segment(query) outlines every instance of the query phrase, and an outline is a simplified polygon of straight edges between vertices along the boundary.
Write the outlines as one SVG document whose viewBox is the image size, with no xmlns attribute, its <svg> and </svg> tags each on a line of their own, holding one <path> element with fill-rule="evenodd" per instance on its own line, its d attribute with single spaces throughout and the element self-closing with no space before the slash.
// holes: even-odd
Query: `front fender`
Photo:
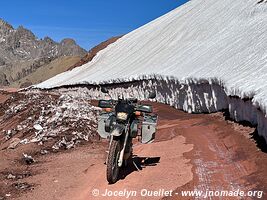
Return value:
<svg viewBox="0 0 267 200">
<path fill-rule="evenodd" d="M 116 124 L 116 126 L 115 124 L 111 133 L 111 135 L 117 137 L 122 135 L 125 129 L 125 125 L 120 124 Z"/>
</svg>

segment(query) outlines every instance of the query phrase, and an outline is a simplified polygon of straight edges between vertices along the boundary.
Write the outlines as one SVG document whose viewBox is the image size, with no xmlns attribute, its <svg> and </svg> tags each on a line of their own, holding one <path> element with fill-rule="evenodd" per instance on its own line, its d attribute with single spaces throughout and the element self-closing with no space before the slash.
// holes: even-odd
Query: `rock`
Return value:
<svg viewBox="0 0 267 200">
<path fill-rule="evenodd" d="M 35 159 L 34 161 L 33 157 L 23 153 L 24 158 L 23 158 L 27 165 L 29 165 L 35 162 Z"/>
<path fill-rule="evenodd" d="M 28 144 L 29 142 L 30 141 L 26 138 L 22 140 L 19 142 L 22 144 Z"/>
<path fill-rule="evenodd" d="M 21 174 L 17 174 L 16 177 L 17 179 L 21 179 L 26 178 L 30 176 L 32 176 L 31 172 L 27 171 L 25 171 Z"/>
<path fill-rule="evenodd" d="M 21 125 L 17 125 L 17 130 L 19 131 L 23 130 L 23 127 Z"/>
<path fill-rule="evenodd" d="M 49 153 L 47 150 L 41 150 L 41 152 L 39 152 L 43 155 L 45 155 Z"/>
<path fill-rule="evenodd" d="M 75 144 L 73 141 L 71 141 L 67 143 L 66 148 L 67 149 L 73 148 Z"/>
<path fill-rule="evenodd" d="M 15 149 L 20 142 L 21 140 L 18 138 L 12 138 L 10 144 L 9 143 L 8 149 Z"/>
<path fill-rule="evenodd" d="M 34 127 L 34 129 L 38 131 L 42 131 L 43 129 L 43 127 L 41 125 L 37 124 L 35 124 Z"/>
<path fill-rule="evenodd" d="M 31 185 L 25 182 L 23 183 L 16 183 L 14 184 L 15 188 L 19 190 L 23 190 L 28 189 L 32 187 Z"/>
<path fill-rule="evenodd" d="M 7 177 L 7 179 L 15 179 L 17 177 L 15 175 L 11 174 L 10 173 Z"/>
</svg>

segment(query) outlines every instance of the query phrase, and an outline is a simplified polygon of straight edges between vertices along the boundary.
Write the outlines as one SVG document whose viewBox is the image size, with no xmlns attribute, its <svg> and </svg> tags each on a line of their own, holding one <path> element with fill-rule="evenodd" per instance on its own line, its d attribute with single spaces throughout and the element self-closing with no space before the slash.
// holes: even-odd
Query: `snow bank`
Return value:
<svg viewBox="0 0 267 200">
<path fill-rule="evenodd" d="M 266 105 L 267 99 L 267 82 L 265 81 L 267 77 L 267 11 L 267 4 L 263 3 L 257 4 L 256 0 L 226 0 L 222 1 L 212 0 L 193 0 L 184 5 L 140 28 L 126 35 L 110 46 L 98 54 L 93 61 L 71 71 L 61 74 L 36 86 L 44 89 L 64 85 L 71 85 L 79 83 L 97 83 L 109 80 L 111 82 L 116 79 L 127 81 L 141 76 L 155 74 L 167 76 L 173 76 L 181 80 L 191 77 L 208 79 L 214 77 L 224 81 L 228 89 L 228 94 L 242 96 L 248 96 L 255 93 L 254 98 L 262 104 Z"/>
<path fill-rule="evenodd" d="M 267 4 L 263 3 L 257 4 L 256 0 L 225 0 L 223 1 L 211 0 L 204 1 L 200 0 L 193 0 L 144 26 L 126 35 L 99 53 L 93 60 L 93 61 L 82 66 L 56 76 L 36 86 L 39 88 L 51 88 L 66 85 L 70 85 L 92 83 L 98 83 L 120 81 L 129 81 L 135 79 L 140 79 L 156 74 L 162 76 L 171 76 L 176 78 L 180 81 L 184 81 L 188 78 L 205 79 L 216 78 L 223 81 L 227 90 L 228 95 L 253 98 L 253 102 L 257 102 L 265 111 L 267 103 L 267 22 Z"/>
<path fill-rule="evenodd" d="M 147 79 L 162 77 L 157 84 L 166 90 L 159 90 L 162 95 L 158 97 L 161 102 L 166 101 L 170 104 L 190 112 L 212 112 L 224 108 L 229 110 L 233 118 L 239 120 L 247 119 L 258 127 L 260 133 L 266 137 L 266 130 L 267 86 L 267 6 L 265 2 L 259 3 L 255 0 L 226 0 L 222 1 L 214 0 L 193 0 L 136 30 L 124 36 L 98 54 L 93 61 L 82 66 L 56 76 L 36 86 L 38 88 L 46 89 L 64 86 L 82 84 L 117 83 L 138 80 L 145 83 Z M 170 86 L 167 78 L 175 80 Z M 247 103 L 239 99 L 250 99 Z M 205 80 L 209 83 L 201 83 Z"/>
<path fill-rule="evenodd" d="M 228 96 L 222 83 L 217 80 L 208 81 L 202 80 L 196 83 L 194 80 L 186 81 L 186 83 L 181 83 L 174 79 L 166 79 L 157 77 L 158 79 L 143 80 L 124 83 L 111 84 L 105 86 L 109 89 L 111 97 L 115 99 L 123 96 L 126 98 L 135 97 L 141 100 L 145 100 L 151 90 L 155 90 L 157 94 L 155 101 L 167 104 L 190 113 L 208 113 L 220 111 L 229 111 L 230 118 L 231 118 L 238 122 L 249 122 L 257 128 L 259 135 L 264 137 L 267 142 L 267 120 L 262 111 L 252 103 L 251 99 L 241 99 L 235 96 Z M 109 97 L 101 92 L 98 86 L 90 85 L 80 85 L 75 87 L 61 88 L 53 90 L 63 94 L 66 92 L 74 91 L 79 95 L 94 99 L 104 99 Z"/>
</svg>

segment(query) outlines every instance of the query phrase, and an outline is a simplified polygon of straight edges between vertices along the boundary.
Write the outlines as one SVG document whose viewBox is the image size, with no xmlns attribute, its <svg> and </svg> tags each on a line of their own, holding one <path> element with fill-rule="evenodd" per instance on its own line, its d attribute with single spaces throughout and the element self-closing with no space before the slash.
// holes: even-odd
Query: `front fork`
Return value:
<svg viewBox="0 0 267 200">
<path fill-rule="evenodd" d="M 123 160 L 126 147 L 129 135 L 129 125 L 128 123 L 125 127 L 125 135 L 123 143 L 123 147 L 120 153 L 119 159 L 118 162 L 118 166 L 121 167 L 123 163 Z M 110 151 L 110 147 L 112 142 L 114 138 L 115 137 L 111 134 L 109 145 L 109 153 Z M 107 159 L 106 162 L 107 164 Z"/>
<path fill-rule="evenodd" d="M 121 150 L 118 162 L 118 166 L 121 167 L 123 163 L 124 154 L 128 139 L 129 135 L 129 130 L 126 130 L 126 132 L 125 136 L 122 150 Z"/>
</svg>

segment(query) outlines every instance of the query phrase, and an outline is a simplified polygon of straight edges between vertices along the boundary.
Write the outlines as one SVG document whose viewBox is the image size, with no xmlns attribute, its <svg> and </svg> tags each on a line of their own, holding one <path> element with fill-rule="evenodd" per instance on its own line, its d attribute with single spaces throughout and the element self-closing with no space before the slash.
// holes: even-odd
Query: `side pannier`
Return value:
<svg viewBox="0 0 267 200">
<path fill-rule="evenodd" d="M 145 144 L 153 142 L 153 141 L 155 138 L 156 129 L 157 125 L 158 116 L 156 115 L 154 115 L 144 114 L 144 117 L 141 128 L 141 142 Z"/>
<path fill-rule="evenodd" d="M 114 117 L 114 113 L 110 112 L 101 112 L 98 119 L 98 132 L 101 138 L 108 138 L 108 137 L 110 134 L 110 127 L 107 126 L 110 124 L 111 124 L 111 120 L 113 120 L 115 116 Z"/>
</svg>

